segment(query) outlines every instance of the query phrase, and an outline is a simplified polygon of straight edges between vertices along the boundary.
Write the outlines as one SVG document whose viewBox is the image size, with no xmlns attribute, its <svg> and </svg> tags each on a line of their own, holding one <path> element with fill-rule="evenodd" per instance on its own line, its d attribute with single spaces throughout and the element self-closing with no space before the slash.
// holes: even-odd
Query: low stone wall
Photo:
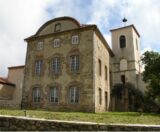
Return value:
<svg viewBox="0 0 160 132">
<path fill-rule="evenodd" d="M 110 125 L 99 123 L 84 122 L 68 121 L 50 120 L 41 119 L 24 117 L 5 116 L 0 115 L 0 131 L 21 131 L 25 130 L 26 131 L 32 131 L 36 130 L 43 131 L 76 131 L 74 130 L 83 131 L 97 131 L 97 130 L 101 131 L 105 130 L 112 131 L 160 131 L 160 125 L 133 125 L 111 124 Z"/>
</svg>

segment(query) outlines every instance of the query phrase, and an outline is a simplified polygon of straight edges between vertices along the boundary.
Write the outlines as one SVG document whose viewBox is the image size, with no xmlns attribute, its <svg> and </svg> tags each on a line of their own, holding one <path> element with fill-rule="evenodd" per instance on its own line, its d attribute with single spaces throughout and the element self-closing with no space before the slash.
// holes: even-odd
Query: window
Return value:
<svg viewBox="0 0 160 132">
<path fill-rule="evenodd" d="M 107 69 L 108 70 L 106 65 L 105 67 L 105 80 L 107 80 L 108 73 Z"/>
<path fill-rule="evenodd" d="M 70 57 L 70 67 L 72 72 L 77 72 L 79 69 L 79 56 L 78 55 L 74 55 Z"/>
<path fill-rule="evenodd" d="M 73 37 L 72 35 L 72 44 L 78 44 L 79 43 L 79 39 L 78 35 L 74 35 Z"/>
<path fill-rule="evenodd" d="M 55 28 L 54 31 L 57 32 L 61 30 L 61 25 L 62 24 L 59 23 L 55 24 Z"/>
<path fill-rule="evenodd" d="M 60 39 L 54 39 L 53 44 L 54 49 L 55 48 L 60 47 Z"/>
<path fill-rule="evenodd" d="M 138 51 L 138 40 L 136 38 L 136 48 Z"/>
<path fill-rule="evenodd" d="M 43 42 L 41 41 L 37 43 L 37 45 L 36 49 L 38 50 L 42 50 L 43 48 Z"/>
<path fill-rule="evenodd" d="M 108 94 L 109 93 L 105 92 L 105 102 L 106 112 L 108 109 Z"/>
<path fill-rule="evenodd" d="M 37 76 L 41 75 L 42 69 L 42 60 L 36 60 L 35 65 L 35 75 L 39 75 Z"/>
<path fill-rule="evenodd" d="M 102 91 L 100 87 L 99 90 L 99 104 L 102 104 Z"/>
<path fill-rule="evenodd" d="M 99 58 L 98 62 L 99 68 L 99 75 L 101 75 L 101 60 Z"/>
<path fill-rule="evenodd" d="M 59 57 L 54 57 L 56 58 L 53 58 L 51 65 L 52 68 L 52 72 L 56 74 L 60 72 L 61 68 L 61 64 L 60 59 Z"/>
<path fill-rule="evenodd" d="M 33 102 L 35 103 L 39 103 L 40 101 L 40 89 L 37 87 L 33 89 Z"/>
<path fill-rule="evenodd" d="M 120 36 L 120 41 L 119 39 L 120 43 L 120 48 L 125 48 L 126 46 L 126 39 L 124 35 Z"/>
<path fill-rule="evenodd" d="M 57 87 L 51 87 L 50 90 L 50 102 L 53 103 L 58 103 L 59 99 L 59 92 Z"/>
<path fill-rule="evenodd" d="M 79 91 L 77 87 L 71 87 L 69 93 L 70 99 L 70 103 L 78 103 L 79 101 Z"/>
</svg>

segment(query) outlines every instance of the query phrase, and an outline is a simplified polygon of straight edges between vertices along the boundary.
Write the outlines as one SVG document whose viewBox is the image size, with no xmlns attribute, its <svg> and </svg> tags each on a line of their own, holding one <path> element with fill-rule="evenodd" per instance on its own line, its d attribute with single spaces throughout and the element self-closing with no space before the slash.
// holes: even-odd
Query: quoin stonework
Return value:
<svg viewBox="0 0 160 132">
<path fill-rule="evenodd" d="M 142 82 L 140 60 L 140 35 L 134 25 L 130 25 L 113 29 L 111 30 L 112 42 L 112 47 L 111 49 L 104 37 L 96 25 L 80 24 L 76 19 L 69 17 L 60 17 L 51 20 L 42 25 L 34 35 L 25 39 L 27 43 L 27 50 L 24 75 L 24 79 L 22 93 L 22 99 L 21 106 L 26 109 L 39 108 L 57 111 L 75 111 L 98 112 L 102 112 L 112 110 L 125 111 L 134 110 L 136 103 L 136 98 L 134 95 L 130 96 L 129 91 L 124 87 L 129 86 L 144 92 L 145 88 L 145 84 Z M 117 95 L 114 91 L 118 85 L 121 89 Z"/>
</svg>

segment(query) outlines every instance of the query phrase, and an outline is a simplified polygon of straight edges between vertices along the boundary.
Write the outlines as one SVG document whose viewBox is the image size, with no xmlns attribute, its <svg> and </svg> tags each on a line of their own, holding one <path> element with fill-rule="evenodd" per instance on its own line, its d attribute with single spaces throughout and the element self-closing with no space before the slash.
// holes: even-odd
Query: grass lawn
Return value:
<svg viewBox="0 0 160 132">
<path fill-rule="evenodd" d="M 91 113 L 73 112 L 57 112 L 38 110 L 27 110 L 27 115 L 31 117 L 40 118 L 51 119 L 56 120 L 60 120 L 79 121 L 84 121 L 93 122 L 110 124 L 115 123 L 134 124 L 153 124 L 160 125 L 160 114 L 146 113 L 142 113 L 142 115 L 139 114 L 141 113 L 133 112 L 114 112 L 96 113 Z M 0 115 L 7 115 L 20 116 L 24 116 L 24 112 L 23 110 L 5 109 L 0 109 Z"/>
</svg>

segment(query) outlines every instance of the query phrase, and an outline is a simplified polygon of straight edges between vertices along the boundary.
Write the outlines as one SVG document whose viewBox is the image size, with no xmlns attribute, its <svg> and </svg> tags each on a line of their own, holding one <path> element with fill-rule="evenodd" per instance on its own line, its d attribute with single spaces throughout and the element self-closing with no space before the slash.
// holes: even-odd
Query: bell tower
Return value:
<svg viewBox="0 0 160 132">
<path fill-rule="evenodd" d="M 112 59 L 112 64 L 111 62 L 112 68 L 112 83 L 113 85 L 122 83 L 123 81 L 128 82 L 133 84 L 135 88 L 138 88 L 138 80 L 137 75 L 141 72 L 140 69 L 140 36 L 137 30 L 134 25 L 130 25 L 126 26 L 114 29 L 111 30 L 112 38 L 112 49 L 115 56 Z M 126 23 L 126 19 L 122 19 L 125 21 Z"/>
<path fill-rule="evenodd" d="M 129 94 L 128 88 L 133 88 L 141 90 L 140 81 L 141 74 L 140 63 L 140 36 L 137 30 L 134 25 L 130 25 L 126 26 L 111 30 L 112 38 L 112 50 L 115 56 L 111 58 L 111 73 L 112 85 L 111 87 L 113 91 L 118 88 L 119 90 L 117 91 L 119 91 L 117 95 L 112 95 L 112 106 L 111 108 L 114 112 L 114 110 L 119 111 L 128 111 L 130 107 L 129 107 L 130 105 L 133 110 L 134 108 L 134 96 L 130 95 Z M 132 100 L 131 102 L 129 101 Z"/>
</svg>

